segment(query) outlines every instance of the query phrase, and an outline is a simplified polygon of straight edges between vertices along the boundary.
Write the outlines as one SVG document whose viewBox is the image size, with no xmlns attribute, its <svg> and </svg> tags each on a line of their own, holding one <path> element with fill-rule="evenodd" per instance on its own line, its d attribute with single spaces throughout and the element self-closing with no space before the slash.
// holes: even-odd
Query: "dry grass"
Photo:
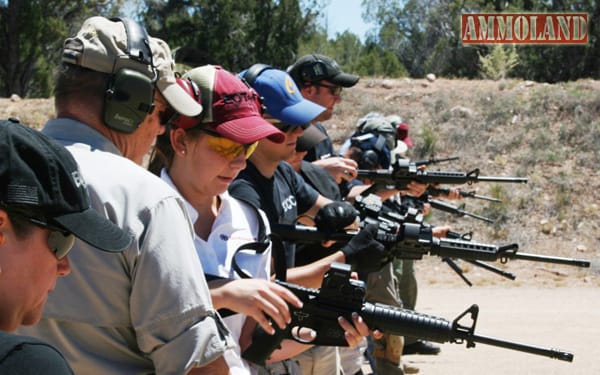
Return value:
<svg viewBox="0 0 600 375">
<path fill-rule="evenodd" d="M 11 117 L 16 117 L 23 123 L 38 129 L 41 129 L 44 123 L 50 118 L 54 117 L 54 107 L 52 99 L 21 99 L 11 100 L 13 99 L 0 98 L 0 118 L 5 119 Z"/>
</svg>

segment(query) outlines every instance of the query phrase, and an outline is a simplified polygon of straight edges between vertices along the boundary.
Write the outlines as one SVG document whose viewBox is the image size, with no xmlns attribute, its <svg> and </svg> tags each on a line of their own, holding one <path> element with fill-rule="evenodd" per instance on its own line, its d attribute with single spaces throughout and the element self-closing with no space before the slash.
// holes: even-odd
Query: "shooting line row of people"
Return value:
<svg viewBox="0 0 600 375">
<path fill-rule="evenodd" d="M 178 75 L 169 46 L 129 19 L 87 18 L 76 35 L 65 41 L 55 87 L 56 118 L 47 122 L 41 133 L 9 120 L 0 126 L 3 160 L 0 208 L 0 289 L 2 297 L 0 372 L 28 374 L 43 369 L 48 373 L 173 374 L 359 374 L 366 354 L 377 374 L 413 373 L 419 370 L 400 361 L 402 353 L 438 354 L 440 348 L 415 338 L 409 346 L 401 337 L 371 329 L 357 311 L 331 320 L 347 348 L 310 343 L 320 333 L 302 329 L 295 333 L 301 340 L 286 340 L 270 354 L 267 363 L 252 363 L 244 354 L 252 345 L 258 331 L 270 336 L 286 329 L 305 302 L 277 280 L 318 290 L 334 262 L 351 264 L 359 279 L 367 282 L 367 300 L 413 309 L 416 299 L 416 281 L 411 262 L 394 260 L 378 238 L 374 223 L 361 228 L 353 202 L 370 184 L 358 179 L 360 169 L 389 168 L 392 157 L 411 142 L 406 123 L 374 114 L 365 118 L 359 143 L 353 136 L 343 156 L 338 156 L 322 122 L 331 118 L 343 88 L 353 87 L 360 77 L 343 72 L 334 60 L 318 54 L 304 55 L 285 71 L 263 64 L 254 64 L 237 75 L 217 65 L 202 65 Z M 280 239 L 270 228 L 276 225 L 317 224 L 336 230 L 360 230 L 346 243 L 298 244 Z M 400 195 L 422 196 L 428 185 L 412 182 L 402 189 L 383 189 L 376 192 L 382 199 L 399 199 Z M 381 135 L 381 123 L 393 129 L 390 140 Z M 435 234 L 443 236 L 450 228 L 439 227 Z M 15 331 L 23 336 L 4 334 Z"/>
</svg>

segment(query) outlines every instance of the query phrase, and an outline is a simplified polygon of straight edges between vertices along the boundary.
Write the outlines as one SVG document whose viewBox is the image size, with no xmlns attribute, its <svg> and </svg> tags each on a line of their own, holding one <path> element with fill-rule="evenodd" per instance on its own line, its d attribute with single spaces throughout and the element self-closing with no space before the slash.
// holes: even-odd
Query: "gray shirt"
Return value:
<svg viewBox="0 0 600 375">
<path fill-rule="evenodd" d="M 43 131 L 67 147 L 77 161 L 90 191 L 92 206 L 112 221 L 129 232 L 134 239 L 132 245 L 121 254 L 112 254 L 93 250 L 84 242 L 78 240 L 69 255 L 72 270 L 69 276 L 59 279 L 55 289 L 49 296 L 43 318 L 37 326 L 23 329 L 22 333 L 39 337 L 59 347 L 77 374 L 184 374 L 193 367 L 205 365 L 223 354 L 224 350 L 233 345 L 228 331 L 213 307 L 201 264 L 194 248 L 193 231 L 184 204 L 176 192 L 160 179 L 121 155 L 110 141 L 86 125 L 67 119 L 50 120 Z"/>
</svg>

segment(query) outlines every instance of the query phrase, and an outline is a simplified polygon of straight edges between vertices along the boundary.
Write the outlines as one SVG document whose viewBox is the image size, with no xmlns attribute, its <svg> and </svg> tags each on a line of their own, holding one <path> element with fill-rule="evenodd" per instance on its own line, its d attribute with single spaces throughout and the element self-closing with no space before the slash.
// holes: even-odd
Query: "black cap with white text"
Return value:
<svg viewBox="0 0 600 375">
<path fill-rule="evenodd" d="M 47 136 L 36 130 L 21 124 L 16 119 L 0 120 L 0 208 L 9 210 L 13 209 L 25 214 L 30 218 L 71 233 L 80 239 L 101 250 L 111 252 L 121 252 L 131 244 L 131 238 L 127 233 L 92 208 L 85 182 L 80 173 L 76 162 L 68 150 Z"/>
</svg>

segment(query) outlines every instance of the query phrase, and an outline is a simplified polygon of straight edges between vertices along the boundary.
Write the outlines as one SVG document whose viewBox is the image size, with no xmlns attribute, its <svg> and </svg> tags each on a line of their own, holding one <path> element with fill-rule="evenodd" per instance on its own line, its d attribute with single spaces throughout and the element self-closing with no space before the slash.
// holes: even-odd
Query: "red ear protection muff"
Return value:
<svg viewBox="0 0 600 375">
<path fill-rule="evenodd" d="M 200 104 L 202 104 L 201 95 L 200 89 L 195 82 L 190 79 L 177 78 L 176 80 L 179 86 L 181 87 L 192 97 Z M 197 125 L 201 119 L 198 117 L 190 117 L 178 114 L 175 114 L 174 118 L 170 121 L 170 125 L 179 128 L 186 130 Z"/>
</svg>

